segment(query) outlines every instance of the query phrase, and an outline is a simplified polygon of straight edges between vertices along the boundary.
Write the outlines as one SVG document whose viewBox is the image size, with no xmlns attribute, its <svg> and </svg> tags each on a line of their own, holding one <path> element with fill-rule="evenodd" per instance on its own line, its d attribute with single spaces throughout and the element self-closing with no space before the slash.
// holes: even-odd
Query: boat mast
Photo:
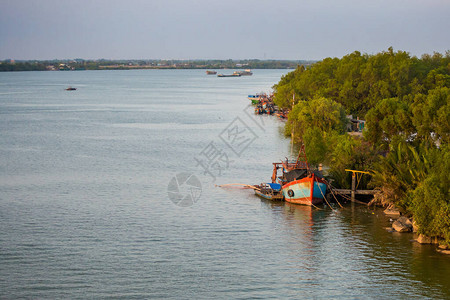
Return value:
<svg viewBox="0 0 450 300">
<path fill-rule="evenodd" d="M 296 168 L 304 167 L 305 168 L 309 171 L 309 165 L 307 159 L 305 147 L 305 146 L 303 142 L 302 143 L 297 159 L 296 164 Z M 300 166 L 301 161 L 302 163 L 303 161 L 305 165 L 304 166 Z"/>
</svg>

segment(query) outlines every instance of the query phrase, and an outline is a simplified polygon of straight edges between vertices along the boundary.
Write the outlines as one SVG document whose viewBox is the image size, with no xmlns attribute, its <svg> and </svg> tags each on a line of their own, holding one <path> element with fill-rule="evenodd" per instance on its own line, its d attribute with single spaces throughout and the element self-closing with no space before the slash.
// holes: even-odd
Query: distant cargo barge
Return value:
<svg viewBox="0 0 450 300">
<path fill-rule="evenodd" d="M 242 76 L 249 76 L 253 75 L 253 74 L 250 69 L 247 69 L 243 71 L 238 71 L 234 72 L 234 74 L 238 74 Z"/>
<path fill-rule="evenodd" d="M 242 75 L 234 73 L 230 75 L 218 74 L 217 77 L 239 77 Z"/>
</svg>

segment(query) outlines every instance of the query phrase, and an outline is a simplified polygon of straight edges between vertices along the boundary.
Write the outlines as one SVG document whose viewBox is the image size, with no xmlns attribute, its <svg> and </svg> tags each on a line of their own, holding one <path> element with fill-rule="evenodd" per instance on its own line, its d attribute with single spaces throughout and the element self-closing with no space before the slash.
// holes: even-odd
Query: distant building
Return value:
<svg viewBox="0 0 450 300">
<path fill-rule="evenodd" d="M 60 65 L 59 63 L 59 70 L 63 71 L 68 70 L 73 70 L 74 68 L 69 66 L 69 65 L 61 63 Z"/>
<path fill-rule="evenodd" d="M 366 121 L 364 120 L 360 120 L 358 116 L 355 120 L 352 115 L 347 115 L 347 118 L 349 121 L 347 125 L 347 132 L 351 132 L 362 133 L 363 129 L 364 131 Z"/>
</svg>

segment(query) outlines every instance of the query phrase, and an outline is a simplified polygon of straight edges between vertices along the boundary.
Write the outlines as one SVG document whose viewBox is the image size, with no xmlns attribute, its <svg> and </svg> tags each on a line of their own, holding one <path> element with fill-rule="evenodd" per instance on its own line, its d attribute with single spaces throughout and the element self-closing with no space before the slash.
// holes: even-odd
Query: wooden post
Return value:
<svg viewBox="0 0 450 300">
<path fill-rule="evenodd" d="M 352 172 L 352 178 L 351 195 L 351 199 L 352 203 L 356 202 L 355 196 L 356 194 L 356 175 L 357 173 L 366 174 L 370 174 L 369 172 L 363 171 L 359 171 L 355 170 L 345 169 L 345 171 L 350 172 Z"/>
<path fill-rule="evenodd" d="M 355 201 L 356 185 L 356 173 L 354 172 L 352 172 L 352 179 L 351 196 L 351 201 Z"/>
</svg>

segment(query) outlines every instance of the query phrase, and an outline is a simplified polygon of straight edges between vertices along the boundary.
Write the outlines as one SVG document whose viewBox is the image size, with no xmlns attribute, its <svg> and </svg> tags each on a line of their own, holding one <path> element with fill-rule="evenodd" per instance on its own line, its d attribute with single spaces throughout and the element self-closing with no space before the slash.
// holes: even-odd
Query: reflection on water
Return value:
<svg viewBox="0 0 450 300">
<path fill-rule="evenodd" d="M 313 285 L 330 294 L 343 296 L 380 297 L 392 295 L 403 297 L 438 298 L 450 298 L 450 260 L 435 251 L 434 246 L 428 245 L 421 245 L 412 241 L 413 234 L 390 233 L 385 228 L 390 226 L 389 220 L 380 209 L 369 209 L 363 206 L 348 206 L 334 211 L 325 207 L 319 210 L 311 207 L 285 203 L 271 203 L 264 200 L 264 206 L 273 211 L 272 216 L 282 225 L 281 230 L 290 253 L 289 267 L 295 270 L 296 278 L 300 282 Z M 349 290 L 335 293 L 338 285 Z"/>
</svg>

